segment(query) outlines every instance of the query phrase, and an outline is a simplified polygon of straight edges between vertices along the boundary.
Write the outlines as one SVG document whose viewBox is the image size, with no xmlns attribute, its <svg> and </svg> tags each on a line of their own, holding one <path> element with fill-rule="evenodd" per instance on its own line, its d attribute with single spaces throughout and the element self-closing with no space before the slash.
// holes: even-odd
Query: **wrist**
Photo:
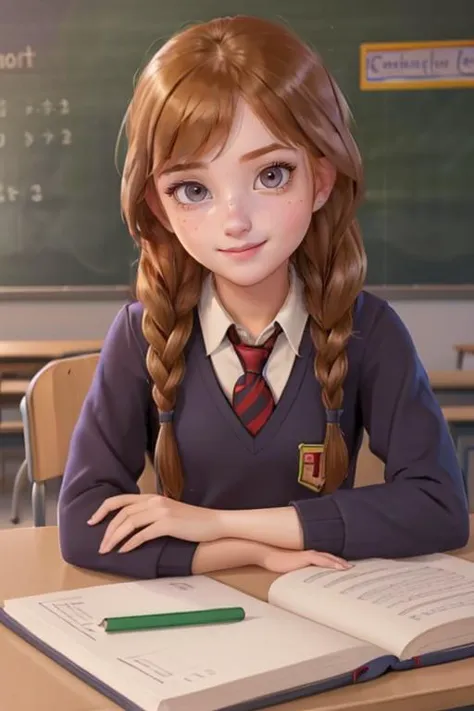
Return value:
<svg viewBox="0 0 474 711">
<path fill-rule="evenodd" d="M 293 506 L 275 508 L 232 510 L 219 510 L 218 515 L 219 522 L 218 527 L 220 537 L 258 542 L 269 546 L 294 550 L 300 550 L 304 549 L 303 538 L 303 533 L 298 514 Z"/>
<path fill-rule="evenodd" d="M 241 541 L 246 547 L 246 555 L 248 556 L 248 560 L 247 565 L 253 565 L 261 567 L 264 567 L 264 562 L 266 557 L 274 548 L 268 544 L 262 543 L 255 541 Z"/>
<path fill-rule="evenodd" d="M 269 547 L 263 544 L 252 541 L 232 539 L 222 539 L 200 543 L 197 547 L 193 557 L 192 566 L 192 574 L 203 574 L 217 570 L 237 568 L 242 566 L 253 565 L 262 567 L 262 563 L 269 551 Z"/>
<path fill-rule="evenodd" d="M 220 537 L 228 539 L 237 539 L 252 542 L 261 542 L 258 537 L 254 535 L 258 521 L 260 510 L 254 509 L 242 509 L 240 510 L 221 510 L 218 517 L 219 521 L 218 526 Z"/>
</svg>

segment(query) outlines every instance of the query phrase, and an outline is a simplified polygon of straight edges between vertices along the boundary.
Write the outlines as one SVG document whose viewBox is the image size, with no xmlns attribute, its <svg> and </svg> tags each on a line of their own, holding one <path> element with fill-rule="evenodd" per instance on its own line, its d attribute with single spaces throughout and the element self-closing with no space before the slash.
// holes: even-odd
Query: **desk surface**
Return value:
<svg viewBox="0 0 474 711">
<path fill-rule="evenodd" d="M 474 700 L 474 658 L 457 662 L 406 672 L 391 673 L 382 678 L 349 688 L 332 691 L 310 698 L 272 707 L 273 711 L 349 711 L 434 711 L 466 705 Z M 116 711 L 117 706 L 51 661 L 8 630 L 0 625 L 0 693 L 2 709 L 20 711 Z M 61 560 L 58 547 L 57 530 L 54 526 L 45 528 L 9 529 L 0 530 L 0 599 L 117 582 L 116 578 L 73 568 Z M 275 575 L 256 568 L 243 568 L 235 571 L 225 571 L 213 577 L 264 600 Z M 474 561 L 474 516 L 471 516 L 471 543 L 458 554 Z"/>
<path fill-rule="evenodd" d="M 474 354 L 474 343 L 464 343 L 462 344 L 456 344 L 454 345 L 454 349 L 458 352 L 462 352 L 470 354 Z"/>
<path fill-rule="evenodd" d="M 466 424 L 474 422 L 474 406 L 470 405 L 461 405 L 459 406 L 443 406 L 442 411 L 445 418 L 450 424 Z"/>
<path fill-rule="evenodd" d="M 71 353 L 97 351 L 101 350 L 103 343 L 103 339 L 84 340 L 80 339 L 70 339 L 66 340 L 34 340 L 22 341 L 18 340 L 6 341 L 0 341 L 0 362 L 31 360 L 50 360 Z"/>
<path fill-rule="evenodd" d="M 469 389 L 474 388 L 474 369 L 464 370 L 455 369 L 457 370 L 434 370 L 428 371 L 429 380 L 432 388 L 436 390 L 442 389 L 444 390 Z"/>
</svg>

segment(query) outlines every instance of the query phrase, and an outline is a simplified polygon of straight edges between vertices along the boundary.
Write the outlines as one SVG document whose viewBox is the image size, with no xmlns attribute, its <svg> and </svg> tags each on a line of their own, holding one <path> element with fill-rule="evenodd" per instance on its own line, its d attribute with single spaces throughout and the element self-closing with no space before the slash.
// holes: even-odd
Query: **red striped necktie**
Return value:
<svg viewBox="0 0 474 711">
<path fill-rule="evenodd" d="M 262 428 L 268 420 L 274 409 L 275 405 L 272 393 L 263 375 L 263 370 L 278 337 L 282 330 L 280 326 L 276 323 L 274 333 L 260 346 L 250 346 L 242 342 L 234 325 L 229 328 L 228 336 L 238 356 L 244 371 L 243 375 L 239 377 L 234 386 L 232 404 L 234 410 L 246 428 L 252 435 L 256 435 Z"/>
</svg>

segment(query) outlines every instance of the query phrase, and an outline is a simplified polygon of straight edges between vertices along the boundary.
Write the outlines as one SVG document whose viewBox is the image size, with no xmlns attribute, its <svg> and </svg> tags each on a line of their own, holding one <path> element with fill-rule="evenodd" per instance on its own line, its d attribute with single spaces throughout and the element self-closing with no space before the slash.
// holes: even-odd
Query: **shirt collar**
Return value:
<svg viewBox="0 0 474 711">
<path fill-rule="evenodd" d="M 214 288 L 212 274 L 208 274 L 204 282 L 198 307 L 199 318 L 207 356 L 216 352 L 221 345 L 227 333 L 228 329 L 234 322 L 221 303 Z M 303 294 L 303 285 L 292 266 L 290 274 L 290 289 L 286 300 L 270 326 L 278 321 L 295 355 L 299 355 L 299 349 L 308 314 L 304 305 Z M 268 326 L 262 333 L 267 332 Z"/>
</svg>

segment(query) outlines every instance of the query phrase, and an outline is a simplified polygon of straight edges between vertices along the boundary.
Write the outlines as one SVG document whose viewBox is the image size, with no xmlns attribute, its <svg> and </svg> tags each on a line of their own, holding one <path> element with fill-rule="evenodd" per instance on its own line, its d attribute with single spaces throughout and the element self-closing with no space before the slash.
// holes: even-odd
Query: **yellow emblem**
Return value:
<svg viewBox="0 0 474 711">
<path fill-rule="evenodd" d="M 300 484 L 316 492 L 320 492 L 324 486 L 325 482 L 325 478 L 324 473 L 321 468 L 322 458 L 322 454 L 325 446 L 316 444 L 302 444 L 299 445 L 299 463 L 298 480 Z"/>
</svg>

